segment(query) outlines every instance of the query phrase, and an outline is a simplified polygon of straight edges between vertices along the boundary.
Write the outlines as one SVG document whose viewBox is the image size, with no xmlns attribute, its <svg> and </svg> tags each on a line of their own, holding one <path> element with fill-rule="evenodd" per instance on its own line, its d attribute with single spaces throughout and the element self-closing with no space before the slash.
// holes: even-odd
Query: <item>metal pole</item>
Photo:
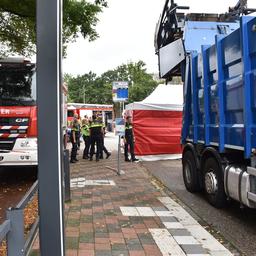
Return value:
<svg viewBox="0 0 256 256">
<path fill-rule="evenodd" d="M 83 84 L 83 102 L 85 105 L 85 84 Z"/>
<path fill-rule="evenodd" d="M 61 22 L 62 4 L 61 0 L 37 0 L 37 79 L 38 123 L 38 159 L 39 193 L 39 209 L 40 223 L 39 227 L 40 237 L 40 256 L 65 256 L 64 240 L 63 207 L 62 172 L 62 160 L 63 140 L 61 136 L 61 119 L 60 112 L 61 101 L 60 97 L 61 89 L 61 41 Z"/>
<path fill-rule="evenodd" d="M 65 188 L 65 202 L 69 202 L 71 199 L 70 182 L 70 173 L 69 156 L 69 150 L 67 149 L 65 150 L 64 151 L 64 180 L 65 186 L 64 184 Z"/>
<path fill-rule="evenodd" d="M 9 256 L 24 255 L 24 247 L 25 243 L 24 234 L 24 220 L 23 209 L 21 209 L 11 208 L 7 210 L 7 219 L 10 220 L 11 226 L 11 231 L 8 233 L 7 238 L 7 255 Z"/>
<path fill-rule="evenodd" d="M 120 160 L 121 162 L 120 155 L 121 151 L 120 153 L 121 149 L 121 137 L 119 134 L 118 138 L 119 136 L 118 141 L 118 165 L 117 172 L 119 176 L 121 173 L 121 165 Z"/>
</svg>

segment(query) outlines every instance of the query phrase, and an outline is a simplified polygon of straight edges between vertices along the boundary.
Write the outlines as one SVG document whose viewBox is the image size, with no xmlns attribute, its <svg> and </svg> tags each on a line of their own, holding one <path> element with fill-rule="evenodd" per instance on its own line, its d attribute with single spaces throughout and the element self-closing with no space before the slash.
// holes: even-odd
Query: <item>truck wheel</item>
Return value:
<svg viewBox="0 0 256 256">
<path fill-rule="evenodd" d="M 190 192 L 193 193 L 200 191 L 200 186 L 198 177 L 198 173 L 194 156 L 192 152 L 190 151 L 186 151 L 183 156 L 182 160 L 183 170 L 183 178 L 186 189 Z"/>
<path fill-rule="evenodd" d="M 226 196 L 224 188 L 223 174 L 220 165 L 215 158 L 211 157 L 206 159 L 206 161 L 204 165 L 204 187 L 208 202 L 212 205 L 217 208 L 222 208 L 225 206 L 226 202 Z"/>
</svg>

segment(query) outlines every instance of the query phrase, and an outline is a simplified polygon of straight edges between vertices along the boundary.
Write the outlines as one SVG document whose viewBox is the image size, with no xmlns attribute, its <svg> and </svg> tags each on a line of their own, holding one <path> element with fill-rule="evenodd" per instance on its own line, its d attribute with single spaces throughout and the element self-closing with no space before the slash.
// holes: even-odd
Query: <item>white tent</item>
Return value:
<svg viewBox="0 0 256 256">
<path fill-rule="evenodd" d="M 183 99 L 183 85 L 163 85 L 161 84 L 145 99 L 143 101 L 130 104 L 126 106 L 126 115 L 133 115 L 134 132 L 136 139 L 135 148 L 135 152 L 138 157 L 143 160 L 149 160 L 172 159 L 180 158 L 181 152 L 180 140 L 182 119 Z"/>
<path fill-rule="evenodd" d="M 126 106 L 126 110 L 135 110 L 133 109 L 140 110 L 165 110 L 182 111 L 183 105 L 183 85 L 177 84 L 179 85 L 167 85 L 161 84 L 157 86 L 157 87 L 149 96 L 142 101 L 140 102 L 135 102 L 130 104 Z"/>
</svg>

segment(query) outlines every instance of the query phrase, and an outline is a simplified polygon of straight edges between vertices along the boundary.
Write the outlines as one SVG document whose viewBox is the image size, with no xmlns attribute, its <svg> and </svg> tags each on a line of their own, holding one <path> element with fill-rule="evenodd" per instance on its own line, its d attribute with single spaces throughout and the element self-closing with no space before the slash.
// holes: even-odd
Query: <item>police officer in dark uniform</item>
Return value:
<svg viewBox="0 0 256 256">
<path fill-rule="evenodd" d="M 77 145 L 78 141 L 77 141 L 79 130 L 79 123 L 77 119 L 78 118 L 74 118 L 73 122 L 72 120 L 71 132 L 71 136 L 70 138 L 72 145 L 71 158 L 70 163 L 76 163 L 78 161 L 77 157 L 78 143 Z"/>
<path fill-rule="evenodd" d="M 103 134 L 102 132 L 101 143 L 101 148 L 100 155 L 100 159 L 103 159 L 103 151 L 106 155 L 106 159 L 108 159 L 111 155 L 111 154 L 107 149 L 104 144 L 104 140 L 106 132 L 105 125 L 102 121 L 102 119 L 99 119 L 99 120 L 102 124 Z"/>
<path fill-rule="evenodd" d="M 131 120 L 131 116 L 127 116 L 125 126 L 125 140 L 124 138 L 125 145 L 125 149 L 124 151 L 125 161 L 130 162 L 130 161 L 134 162 L 139 160 L 137 159 L 136 158 L 134 152 L 134 139 L 133 128 Z M 129 159 L 128 154 L 128 148 L 129 146 L 131 156 L 131 160 Z"/>
<path fill-rule="evenodd" d="M 96 161 L 99 161 L 101 149 L 101 144 L 103 133 L 103 129 L 102 122 L 99 120 L 97 120 L 97 116 L 95 115 L 92 116 L 92 121 L 90 127 L 90 137 L 91 141 L 90 156 L 90 161 L 92 161 L 95 148 L 95 143 L 96 145 Z"/>
</svg>

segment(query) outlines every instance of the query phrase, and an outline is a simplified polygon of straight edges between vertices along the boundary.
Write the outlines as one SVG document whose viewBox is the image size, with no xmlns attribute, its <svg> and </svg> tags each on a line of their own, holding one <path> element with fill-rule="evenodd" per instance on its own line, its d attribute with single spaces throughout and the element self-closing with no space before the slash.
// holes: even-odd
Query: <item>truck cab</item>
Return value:
<svg viewBox="0 0 256 256">
<path fill-rule="evenodd" d="M 37 119 L 36 96 L 36 68 L 34 64 L 23 58 L 8 58 L 0 60 L 0 166 L 6 166 L 27 165 L 25 166 L 37 165 Z"/>
</svg>

